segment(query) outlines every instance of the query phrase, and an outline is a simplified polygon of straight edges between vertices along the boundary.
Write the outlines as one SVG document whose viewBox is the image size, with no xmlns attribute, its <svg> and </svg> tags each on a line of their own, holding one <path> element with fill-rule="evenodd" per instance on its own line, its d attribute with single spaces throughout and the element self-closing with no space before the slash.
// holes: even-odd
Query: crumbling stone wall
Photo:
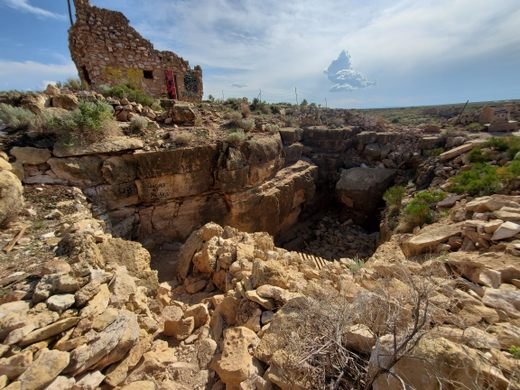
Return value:
<svg viewBox="0 0 520 390">
<path fill-rule="evenodd" d="M 81 80 L 94 87 L 124 83 L 129 83 L 142 89 L 153 96 L 159 97 L 167 94 L 167 82 L 165 71 L 172 71 L 176 86 L 176 98 L 185 101 L 201 101 L 203 91 L 201 66 L 196 66 L 192 69 L 187 61 L 172 52 L 155 50 L 152 44 L 146 40 L 134 29 L 129 25 L 129 21 L 122 13 L 96 7 L 90 5 L 89 0 L 75 0 L 76 16 L 76 21 L 69 31 L 69 46 L 72 58 L 77 68 Z"/>
</svg>

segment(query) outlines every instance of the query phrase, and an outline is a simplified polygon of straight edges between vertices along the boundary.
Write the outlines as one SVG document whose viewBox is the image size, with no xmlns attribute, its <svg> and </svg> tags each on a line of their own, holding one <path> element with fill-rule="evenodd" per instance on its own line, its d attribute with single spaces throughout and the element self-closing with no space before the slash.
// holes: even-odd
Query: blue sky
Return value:
<svg viewBox="0 0 520 390">
<path fill-rule="evenodd" d="M 196 0 L 91 0 L 92 4 L 121 11 L 129 18 L 133 26 L 159 49 L 169 49 L 203 68 L 205 95 L 254 98 L 262 89 L 262 98 L 271 101 L 294 101 L 294 87 L 298 90 L 298 98 L 336 107 L 383 107 L 450 103 L 454 102 L 520 98 L 520 0 L 336 0 Z M 76 76 L 76 70 L 70 59 L 67 43 L 68 16 L 66 0 L 0 0 L 0 89 L 41 89 L 45 83 Z"/>
</svg>

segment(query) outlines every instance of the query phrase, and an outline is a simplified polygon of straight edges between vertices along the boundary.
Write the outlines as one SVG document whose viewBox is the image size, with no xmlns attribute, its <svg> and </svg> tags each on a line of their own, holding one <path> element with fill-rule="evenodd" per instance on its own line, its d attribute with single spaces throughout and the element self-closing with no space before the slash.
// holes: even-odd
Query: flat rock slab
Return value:
<svg viewBox="0 0 520 390">
<path fill-rule="evenodd" d="M 86 155 L 108 153 L 110 153 L 128 150 L 141 149 L 144 145 L 143 141 L 139 139 L 126 137 L 116 137 L 111 139 L 85 146 L 81 145 L 77 145 L 67 146 L 59 143 L 54 146 L 53 153 L 55 157 L 66 157 Z"/>
<path fill-rule="evenodd" d="M 447 161 L 452 159 L 462 154 L 470 151 L 474 148 L 481 144 L 484 141 L 479 141 L 481 142 L 470 142 L 454 148 L 442 153 L 439 157 L 441 161 Z"/>
<path fill-rule="evenodd" d="M 503 222 L 494 233 L 492 237 L 492 240 L 502 240 L 514 237 L 515 236 L 520 233 L 520 224 L 519 224 L 512 222 Z"/>
<path fill-rule="evenodd" d="M 404 253 L 407 257 L 417 255 L 435 250 L 439 244 L 447 240 L 451 237 L 461 234 L 461 223 L 450 225 L 437 224 L 431 225 L 420 231 L 419 234 L 412 237 L 408 240 L 402 243 L 401 247 Z"/>
<path fill-rule="evenodd" d="M 35 165 L 44 163 L 52 156 L 49 150 L 45 149 L 30 147 L 13 147 L 10 152 L 16 159 L 16 161 L 25 164 Z"/>
</svg>

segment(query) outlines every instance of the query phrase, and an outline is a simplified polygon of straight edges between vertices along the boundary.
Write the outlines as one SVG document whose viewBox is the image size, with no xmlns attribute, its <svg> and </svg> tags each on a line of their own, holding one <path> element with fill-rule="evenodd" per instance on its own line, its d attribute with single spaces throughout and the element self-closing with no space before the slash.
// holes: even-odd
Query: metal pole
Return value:
<svg viewBox="0 0 520 390">
<path fill-rule="evenodd" d="M 71 0 L 67 0 L 68 10 L 70 23 L 72 27 L 73 24 L 73 20 L 71 6 Z"/>
</svg>

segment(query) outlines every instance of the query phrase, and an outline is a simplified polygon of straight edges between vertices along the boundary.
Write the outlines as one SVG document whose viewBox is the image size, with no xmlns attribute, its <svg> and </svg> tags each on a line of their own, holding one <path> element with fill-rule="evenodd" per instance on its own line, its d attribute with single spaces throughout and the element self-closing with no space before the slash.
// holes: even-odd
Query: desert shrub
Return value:
<svg viewBox="0 0 520 390">
<path fill-rule="evenodd" d="M 250 109 L 253 111 L 265 114 L 269 114 L 272 112 L 270 107 L 266 102 L 261 100 L 257 98 L 254 98 L 251 105 L 250 104 Z"/>
<path fill-rule="evenodd" d="M 479 163 L 487 161 L 489 161 L 489 155 L 479 147 L 477 147 L 473 149 L 468 153 L 468 160 L 473 163 Z"/>
<path fill-rule="evenodd" d="M 36 115 L 32 112 L 30 110 L 19 107 L 15 107 L 4 103 L 0 103 L 0 121 L 4 123 L 8 128 L 15 130 L 20 130 L 29 128 L 32 124 L 36 117 Z"/>
<path fill-rule="evenodd" d="M 404 187 L 402 186 L 394 186 L 389 188 L 384 192 L 383 198 L 385 202 L 388 207 L 400 208 L 401 207 L 401 203 L 406 191 Z"/>
<path fill-rule="evenodd" d="M 133 133 L 139 133 L 146 129 L 148 126 L 149 122 L 147 118 L 140 116 L 137 115 L 132 118 L 129 125 L 129 130 Z"/>
<path fill-rule="evenodd" d="M 81 101 L 76 110 L 59 115 L 50 116 L 46 125 L 47 128 L 55 130 L 60 136 L 61 141 L 68 143 L 73 142 L 92 142 L 97 141 L 115 134 L 118 130 L 117 125 L 113 119 L 113 109 L 109 104 L 99 101 L 91 102 Z"/>
<path fill-rule="evenodd" d="M 225 106 L 229 107 L 233 110 L 236 111 L 241 109 L 241 106 L 243 102 L 247 103 L 247 98 L 228 98 L 224 103 Z"/>
<path fill-rule="evenodd" d="M 255 123 L 253 119 L 247 119 L 243 118 L 241 113 L 236 111 L 228 114 L 227 115 L 227 116 L 229 120 L 227 124 L 228 127 L 233 128 L 238 128 L 243 130 L 247 132 L 251 131 L 254 127 Z"/>
<path fill-rule="evenodd" d="M 348 267 L 351 272 L 355 273 L 357 272 L 365 266 L 365 260 L 361 258 L 357 257 L 355 257 L 351 260 L 353 260 L 353 263 L 349 264 Z"/>
<path fill-rule="evenodd" d="M 481 130 L 482 130 L 483 126 L 479 124 L 481 123 L 475 122 L 473 122 L 465 126 L 465 130 L 468 131 L 473 132 L 477 132 Z"/>
<path fill-rule="evenodd" d="M 520 137 L 512 136 L 506 137 L 492 137 L 486 142 L 485 146 L 495 149 L 501 152 L 507 152 L 510 159 L 513 159 L 520 150 Z"/>
<path fill-rule="evenodd" d="M 76 78 L 70 78 L 63 82 L 59 82 L 55 85 L 59 88 L 66 88 L 72 91 L 78 91 L 85 90 L 87 86 L 80 79 Z"/>
<path fill-rule="evenodd" d="M 231 145 L 236 146 L 240 144 L 246 140 L 246 135 L 243 130 L 238 129 L 233 131 L 228 134 L 225 141 Z"/>
<path fill-rule="evenodd" d="M 274 134 L 279 132 L 280 129 L 278 125 L 272 124 L 268 124 L 265 126 L 265 130 L 269 132 Z"/>
<path fill-rule="evenodd" d="M 433 222 L 435 215 L 434 205 L 446 197 L 446 193 L 440 190 L 424 190 L 426 191 L 421 191 L 415 194 L 413 198 L 403 209 L 403 219 L 409 224 L 415 226 L 420 226 L 424 224 Z"/>
<path fill-rule="evenodd" d="M 185 146 L 189 145 L 193 137 L 192 136 L 190 133 L 179 133 L 181 134 L 176 134 L 173 138 L 174 143 L 179 146 Z"/>
<path fill-rule="evenodd" d="M 449 190 L 456 193 L 466 193 L 474 196 L 479 195 L 488 195 L 498 192 L 502 187 L 502 181 L 497 172 L 497 167 L 486 163 L 476 163 L 468 170 L 461 172 L 450 179 L 450 183 Z"/>
<path fill-rule="evenodd" d="M 495 149 L 502 152 L 507 150 L 508 148 L 508 143 L 505 137 L 491 137 L 484 145 Z"/>
<path fill-rule="evenodd" d="M 250 116 L 251 112 L 249 105 L 247 102 L 242 102 L 240 107 L 242 116 L 243 118 L 247 118 Z"/>
<path fill-rule="evenodd" d="M 129 84 L 120 84 L 110 87 L 106 87 L 101 90 L 101 93 L 105 96 L 109 96 L 119 98 L 119 99 L 126 98 L 131 101 L 141 104 L 145 106 L 151 106 L 155 103 L 155 99 L 142 90 L 133 86 Z"/>
<path fill-rule="evenodd" d="M 379 376 L 384 374 L 403 357 L 411 355 L 414 347 L 430 328 L 430 299 L 433 289 L 428 280 L 415 280 L 409 275 L 403 275 L 400 279 L 409 287 L 396 294 L 389 291 L 382 285 L 373 292 L 358 294 L 354 301 L 350 301 L 336 291 L 326 287 L 314 287 L 312 291 L 307 290 L 305 297 L 294 299 L 287 303 L 281 310 L 282 314 L 277 316 L 266 333 L 268 337 L 275 333 L 279 347 L 283 349 L 283 355 L 277 357 L 276 362 L 283 374 L 285 382 L 293 384 L 295 388 L 324 389 L 368 389 Z M 376 364 L 368 371 L 370 353 L 354 349 L 349 336 L 350 327 L 360 325 L 372 334 L 375 340 L 384 335 L 393 335 L 394 352 L 390 357 L 388 364 L 382 365 Z M 399 378 L 404 384 L 406 379 Z M 410 272 L 403 270 L 403 274 Z"/>
<path fill-rule="evenodd" d="M 507 171 L 510 173 L 513 178 L 519 178 L 520 176 L 520 159 L 515 159 L 506 166 Z"/>
</svg>

